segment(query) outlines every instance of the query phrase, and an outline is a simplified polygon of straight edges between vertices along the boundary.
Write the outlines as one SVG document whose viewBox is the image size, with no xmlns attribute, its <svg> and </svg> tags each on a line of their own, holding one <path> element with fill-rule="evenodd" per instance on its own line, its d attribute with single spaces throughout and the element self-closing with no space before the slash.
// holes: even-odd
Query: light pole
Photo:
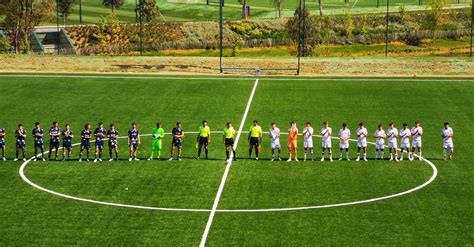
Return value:
<svg viewBox="0 0 474 247">
<path fill-rule="evenodd" d="M 388 39 L 389 23 L 389 12 L 390 0 L 387 0 L 386 13 L 386 25 L 385 42 L 385 55 L 387 58 L 388 54 Z"/>
<path fill-rule="evenodd" d="M 83 24 L 82 15 L 82 0 L 79 0 L 79 8 L 80 22 L 81 26 Z"/>
</svg>

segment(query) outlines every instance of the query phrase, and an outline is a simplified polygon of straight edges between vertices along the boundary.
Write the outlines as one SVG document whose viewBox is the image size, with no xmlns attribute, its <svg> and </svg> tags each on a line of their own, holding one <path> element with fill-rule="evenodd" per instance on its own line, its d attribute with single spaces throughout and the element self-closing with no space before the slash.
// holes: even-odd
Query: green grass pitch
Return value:
<svg viewBox="0 0 474 247">
<path fill-rule="evenodd" d="M 470 142 L 473 138 L 472 125 L 474 118 L 474 81 L 470 79 L 443 79 L 267 78 L 263 77 L 259 80 L 243 129 L 247 131 L 253 119 L 259 119 L 266 134 L 271 122 L 276 122 L 284 133 L 291 121 L 296 121 L 301 130 L 306 120 L 311 120 L 316 133 L 324 120 L 329 120 L 335 136 L 342 122 L 347 122 L 354 135 L 358 121 L 365 121 L 370 134 L 374 132 L 377 124 L 395 121 L 398 129 L 405 120 L 411 125 L 418 119 L 424 128 L 424 156 L 435 164 L 438 170 L 438 177 L 426 187 L 403 196 L 365 204 L 284 212 L 216 212 L 206 242 L 210 246 L 233 245 L 367 245 L 466 246 L 474 243 L 472 167 Z M 197 246 L 201 241 L 210 213 L 150 210 L 100 205 L 59 197 L 34 188 L 21 179 L 18 172 L 22 162 L 13 162 L 14 148 L 13 132 L 18 123 L 24 123 L 29 135 L 35 121 L 41 122 L 44 129 L 49 129 L 52 121 L 59 121 L 62 129 L 66 123 L 72 124 L 76 143 L 84 122 L 90 122 L 95 129 L 97 122 L 115 123 L 121 135 L 125 135 L 131 122 L 136 121 L 142 134 L 150 133 L 156 121 L 160 121 L 168 133 L 176 121 L 182 121 L 184 131 L 196 131 L 202 119 L 208 120 L 213 131 L 220 131 L 227 121 L 232 121 L 237 130 L 243 117 L 256 78 L 202 77 L 65 76 L 0 75 L 2 94 L 0 102 L 0 126 L 7 129 L 7 162 L 0 161 L 0 245 L 186 245 Z M 411 189 L 427 181 L 432 174 L 431 166 L 421 161 L 395 163 L 371 160 L 367 162 L 344 161 L 326 162 L 270 162 L 269 137 L 264 136 L 262 161 L 247 160 L 247 134 L 243 132 L 237 150 L 239 160 L 230 167 L 217 209 L 255 209 L 300 207 L 358 201 L 390 195 Z M 67 195 L 106 202 L 164 208 L 211 209 L 226 168 L 221 134 L 213 133 L 209 160 L 196 160 L 195 134 L 187 134 L 184 140 L 184 161 L 145 161 L 129 162 L 125 139 L 120 140 L 120 161 L 96 163 L 78 162 L 30 162 L 25 169 L 25 175 L 33 182 L 45 188 Z M 455 160 L 443 162 L 440 132 L 444 121 L 449 121 L 455 132 Z M 138 156 L 145 160 L 149 154 L 151 138 L 143 136 Z M 164 139 L 163 158 L 169 157 L 170 136 Z M 316 157 L 320 157 L 320 138 L 314 137 Z M 27 150 L 29 158 L 33 154 L 32 141 L 29 136 Z M 374 158 L 374 146 L 369 145 L 368 158 Z M 338 156 L 338 140 L 333 140 L 334 152 Z M 350 151 L 355 157 L 356 145 L 352 141 Z M 72 156 L 77 159 L 78 147 L 74 147 Z M 286 144 L 286 136 L 282 136 L 282 145 Z M 108 157 L 107 145 L 103 156 Z M 301 156 L 302 139 L 299 143 Z M 283 157 L 287 156 L 283 147 Z"/>
</svg>

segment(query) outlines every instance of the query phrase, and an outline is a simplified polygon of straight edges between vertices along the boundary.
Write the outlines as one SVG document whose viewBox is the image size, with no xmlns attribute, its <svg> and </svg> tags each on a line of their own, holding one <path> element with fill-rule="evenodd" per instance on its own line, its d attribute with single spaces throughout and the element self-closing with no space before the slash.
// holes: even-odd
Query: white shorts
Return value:
<svg viewBox="0 0 474 247">
<path fill-rule="evenodd" d="M 339 145 L 341 149 L 348 149 L 349 147 L 349 141 L 348 141 L 344 143 L 342 142 L 340 142 L 340 145 Z"/>
<path fill-rule="evenodd" d="M 446 149 L 453 149 L 454 147 L 452 140 L 451 142 L 444 142 L 443 144 L 443 148 Z"/>
<path fill-rule="evenodd" d="M 376 144 L 376 149 L 384 149 L 385 148 L 384 144 Z"/>
<path fill-rule="evenodd" d="M 279 141 L 274 141 L 276 142 L 271 142 L 271 149 L 281 149 L 281 146 Z"/>
<path fill-rule="evenodd" d="M 322 144 L 322 148 L 332 148 L 332 142 L 330 141 L 323 141 Z"/>
<path fill-rule="evenodd" d="M 414 139 L 412 142 L 412 147 L 417 148 L 421 148 L 422 147 L 422 143 L 421 140 L 415 141 Z"/>
<path fill-rule="evenodd" d="M 397 142 L 389 142 L 388 144 L 388 148 L 393 148 L 397 149 L 398 147 Z"/>
<path fill-rule="evenodd" d="M 401 148 L 410 148 L 410 144 L 408 143 L 403 143 L 402 141 L 401 146 Z"/>
<path fill-rule="evenodd" d="M 313 148 L 313 141 L 311 140 L 306 140 L 308 141 L 304 141 L 304 148 Z"/>
<path fill-rule="evenodd" d="M 367 141 L 358 141 L 357 146 L 360 147 L 367 147 Z"/>
</svg>

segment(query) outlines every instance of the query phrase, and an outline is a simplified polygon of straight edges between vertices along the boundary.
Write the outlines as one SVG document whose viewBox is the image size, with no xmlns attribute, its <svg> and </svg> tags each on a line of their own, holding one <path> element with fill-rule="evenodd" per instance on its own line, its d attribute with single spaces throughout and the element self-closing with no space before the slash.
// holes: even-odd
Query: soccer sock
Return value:
<svg viewBox="0 0 474 247">
<path fill-rule="evenodd" d="M 236 153 L 234 149 L 233 152 L 233 158 L 236 159 Z"/>
<path fill-rule="evenodd" d="M 349 159 L 349 151 L 346 151 L 346 158 Z"/>
<path fill-rule="evenodd" d="M 322 154 L 322 158 L 326 157 L 325 156 L 325 152 L 323 150 Z"/>
<path fill-rule="evenodd" d="M 384 159 L 384 150 L 382 150 L 381 153 L 381 158 Z"/>
<path fill-rule="evenodd" d="M 34 153 L 35 160 L 37 157 L 37 151 L 38 151 L 36 147 Z"/>
<path fill-rule="evenodd" d="M 393 154 L 394 153 L 390 152 L 390 158 L 393 159 Z"/>
<path fill-rule="evenodd" d="M 95 159 L 98 159 L 98 153 L 95 154 Z"/>
<path fill-rule="evenodd" d="M 101 159 L 102 155 L 101 151 L 99 154 L 99 159 Z"/>
<path fill-rule="evenodd" d="M 79 154 L 79 159 L 82 159 L 82 153 Z"/>
<path fill-rule="evenodd" d="M 422 157 L 422 152 L 420 150 L 419 155 L 420 160 Z"/>
<path fill-rule="evenodd" d="M 109 149 L 109 156 L 111 160 L 112 158 L 112 149 Z"/>
<path fill-rule="evenodd" d="M 161 158 L 161 149 L 158 149 L 157 154 L 157 158 Z"/>
<path fill-rule="evenodd" d="M 314 159 L 314 151 L 312 150 L 310 151 L 311 155 L 311 158 Z"/>
<path fill-rule="evenodd" d="M 153 158 L 154 154 L 154 149 L 152 149 L 150 156 L 150 158 Z"/>
<path fill-rule="evenodd" d="M 16 156 L 14 157 L 18 158 L 19 154 L 19 150 L 16 150 Z"/>
<path fill-rule="evenodd" d="M 367 153 L 364 153 L 364 159 L 366 159 L 367 155 Z"/>
<path fill-rule="evenodd" d="M 329 152 L 330 159 L 332 159 L 332 151 Z"/>
<path fill-rule="evenodd" d="M 360 158 L 360 152 L 357 153 L 357 158 Z"/>
<path fill-rule="evenodd" d="M 308 152 L 304 151 L 304 159 L 308 158 L 307 157 L 307 153 Z"/>
<path fill-rule="evenodd" d="M 226 150 L 226 159 L 229 159 L 229 152 L 230 151 Z"/>
<path fill-rule="evenodd" d="M 205 152 L 206 158 L 208 158 L 208 149 L 206 147 Z"/>
<path fill-rule="evenodd" d="M 257 146 L 255 151 L 256 155 L 257 159 L 259 157 L 259 153 L 258 148 Z"/>
<path fill-rule="evenodd" d="M 445 157 L 446 159 L 447 155 L 447 149 L 443 149 L 443 157 Z"/>
<path fill-rule="evenodd" d="M 272 160 L 274 158 L 275 154 L 274 155 L 274 150 L 272 150 Z"/>
<path fill-rule="evenodd" d="M 375 154 L 375 158 L 378 159 L 378 150 L 376 150 Z"/>
<path fill-rule="evenodd" d="M 26 158 L 26 153 L 24 149 L 22 150 L 23 158 Z"/>
<path fill-rule="evenodd" d="M 115 151 L 115 156 L 118 161 L 118 151 Z"/>
<path fill-rule="evenodd" d="M 201 148 L 198 148 L 198 157 L 202 156 L 201 155 Z"/>
<path fill-rule="evenodd" d="M 249 151 L 249 157 L 251 157 L 252 153 L 252 148 L 250 148 Z"/>
<path fill-rule="evenodd" d="M 339 155 L 339 156 L 341 159 L 343 154 L 342 150 L 340 150 Z"/>
</svg>

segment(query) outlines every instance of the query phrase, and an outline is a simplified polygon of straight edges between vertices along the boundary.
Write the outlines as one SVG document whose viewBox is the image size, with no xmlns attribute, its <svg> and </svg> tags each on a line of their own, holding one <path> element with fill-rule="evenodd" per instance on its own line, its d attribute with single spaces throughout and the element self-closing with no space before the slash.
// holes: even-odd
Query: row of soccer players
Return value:
<svg viewBox="0 0 474 247">
<path fill-rule="evenodd" d="M 391 122 L 389 128 L 386 132 L 380 123 L 374 135 L 376 139 L 376 150 L 375 157 L 384 159 L 385 138 L 388 138 L 388 144 L 390 155 L 390 160 L 398 160 L 398 153 L 397 136 L 401 139 L 401 161 L 405 150 L 408 154 L 408 158 L 413 161 L 415 149 L 417 149 L 419 159 L 422 159 L 421 141 L 423 130 L 418 121 L 412 129 L 408 129 L 408 124 L 404 123 L 399 132 Z M 92 133 L 90 124 L 86 124 L 81 132 L 81 138 L 79 160 L 81 162 L 84 149 L 89 162 L 90 139 L 95 136 L 95 162 L 101 161 L 105 138 L 109 138 L 109 151 L 110 161 L 113 161 L 113 153 L 118 160 L 118 131 L 112 123 L 110 129 L 106 130 L 101 122 Z M 70 159 L 73 135 L 70 124 L 66 124 L 65 128 L 62 132 L 57 122 L 53 122 L 53 126 L 49 129 L 50 145 L 48 160 L 55 150 L 55 158 L 57 161 L 61 136 L 63 143 L 63 160 Z M 249 159 L 252 155 L 253 148 L 258 159 L 263 135 L 262 129 L 259 125 L 257 120 L 254 120 L 248 134 L 249 150 Z M 198 132 L 196 147 L 198 151 L 198 159 L 200 158 L 202 148 L 204 147 L 206 159 L 208 158 L 208 146 L 211 141 L 211 132 L 207 121 L 203 121 Z M 127 138 L 129 149 L 129 161 L 138 160 L 136 155 L 138 146 L 141 142 L 139 131 L 135 123 L 132 124 L 128 132 Z M 332 129 L 326 120 L 321 130 L 322 142 L 322 157 L 320 161 L 324 161 L 327 150 L 330 162 L 332 159 Z M 227 123 L 223 131 L 223 142 L 226 148 L 226 156 L 228 160 L 233 153 L 233 159 L 236 160 L 234 145 L 236 133 L 231 123 Z M 176 148 L 178 152 L 177 160 L 181 160 L 182 148 L 182 141 L 184 137 L 184 132 L 179 121 L 171 133 L 172 137 L 171 154 L 170 160 L 174 159 L 174 152 Z M 155 151 L 158 157 L 161 158 L 162 142 L 165 133 L 159 122 L 152 131 L 153 141 L 149 160 L 153 159 Z M 292 161 L 292 154 L 297 162 L 297 140 L 299 133 L 296 123 L 292 122 L 288 131 L 288 161 Z M 357 161 L 361 159 L 360 152 L 363 151 L 363 159 L 367 162 L 367 140 L 368 132 L 363 122 L 356 131 L 358 148 Z M 449 127 L 449 123 L 445 123 L 442 131 L 444 154 L 444 159 L 451 159 L 453 151 L 453 130 Z M 35 153 L 34 160 L 37 160 L 38 152 L 44 154 L 44 131 L 38 121 L 32 131 Z M 313 143 L 314 130 L 308 121 L 302 133 L 304 140 L 304 160 L 307 160 L 307 151 L 314 160 Z M 343 152 L 345 149 L 347 161 L 349 159 L 349 140 L 352 135 L 345 122 L 339 132 L 340 148 L 339 159 L 343 160 Z M 278 159 L 281 160 L 280 130 L 274 122 L 268 132 L 271 139 L 272 159 L 275 160 L 275 151 L 278 151 Z M 18 160 L 19 152 L 23 153 L 23 160 L 26 160 L 26 131 L 20 123 L 15 133 L 16 141 L 16 160 Z M 0 144 L 3 159 L 5 160 L 5 129 L 0 127 Z M 412 148 L 410 149 L 410 137 L 412 137 Z"/>
<path fill-rule="evenodd" d="M 385 143 L 385 139 L 388 139 L 388 147 L 391 161 L 403 160 L 405 150 L 409 160 L 414 160 L 416 151 L 419 159 L 422 160 L 422 143 L 423 129 L 418 121 L 416 121 L 414 127 L 409 129 L 408 124 L 404 123 L 402 129 L 398 130 L 393 122 L 389 123 L 389 128 L 385 131 L 382 124 L 379 124 L 377 129 L 373 135 L 376 140 L 375 159 L 379 158 L 384 159 Z M 361 122 L 356 130 L 357 142 L 357 156 L 356 161 L 361 160 L 361 151 L 363 160 L 367 162 L 367 143 L 368 131 L 363 122 Z M 249 157 L 251 157 L 253 148 L 255 148 L 256 158 L 258 161 L 259 150 L 262 140 L 263 132 L 256 119 L 249 131 Z M 445 160 L 451 159 L 454 151 L 453 138 L 454 133 L 448 122 L 445 122 L 441 134 L 443 141 L 443 155 Z M 332 129 L 326 120 L 320 132 L 322 139 L 322 156 L 321 161 L 325 160 L 327 151 L 330 161 L 333 161 L 332 148 Z M 297 138 L 300 133 L 295 122 L 291 122 L 288 131 L 288 161 L 292 161 L 292 155 L 297 162 Z M 338 134 L 339 142 L 339 160 L 343 160 L 343 153 L 345 150 L 345 157 L 349 161 L 349 140 L 351 137 L 351 132 L 344 122 Z M 314 130 L 311 126 L 311 122 L 307 122 L 302 132 L 304 147 L 304 160 L 307 160 L 307 151 L 311 155 L 311 159 L 314 160 L 313 141 Z M 277 160 L 281 160 L 280 130 L 274 122 L 268 132 L 271 139 L 272 161 L 275 160 L 275 152 L 278 152 Z M 398 137 L 401 142 L 400 149 L 400 158 L 399 160 Z M 410 144 L 410 138 L 412 138 L 411 147 Z"/>
</svg>

